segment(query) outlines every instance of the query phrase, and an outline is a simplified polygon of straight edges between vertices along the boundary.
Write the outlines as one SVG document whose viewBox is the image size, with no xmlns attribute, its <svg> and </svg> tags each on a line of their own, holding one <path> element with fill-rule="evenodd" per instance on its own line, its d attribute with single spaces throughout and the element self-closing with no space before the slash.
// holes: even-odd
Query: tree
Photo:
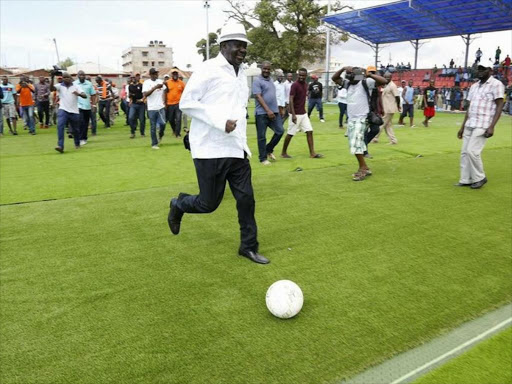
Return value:
<svg viewBox="0 0 512 384">
<path fill-rule="evenodd" d="M 246 58 L 248 62 L 260 62 L 267 59 L 272 62 L 275 68 L 280 68 L 286 71 L 295 71 L 306 63 L 311 63 L 325 56 L 325 39 L 326 27 L 322 25 L 321 18 L 327 14 L 327 6 L 323 6 L 313 0 L 261 0 L 251 10 L 244 1 L 227 0 L 231 6 L 231 10 L 225 11 L 229 17 L 243 23 L 247 30 L 249 40 L 253 43 L 248 50 Z M 346 41 L 349 36 L 339 33 L 332 33 L 332 43 L 342 40 Z M 348 7 L 341 4 L 339 0 L 335 2 L 331 9 L 334 13 Z"/>
<path fill-rule="evenodd" d="M 59 62 L 59 64 L 60 68 L 65 69 L 66 69 L 71 66 L 75 64 L 74 62 L 71 58 L 67 57 L 64 61 Z"/>
<path fill-rule="evenodd" d="M 211 58 L 216 56 L 219 52 L 219 46 L 217 42 L 218 37 L 217 33 L 209 33 L 209 57 Z M 199 48 L 197 52 L 203 56 L 203 60 L 207 60 L 206 49 L 206 39 L 202 39 L 196 43 L 196 47 Z"/>
</svg>

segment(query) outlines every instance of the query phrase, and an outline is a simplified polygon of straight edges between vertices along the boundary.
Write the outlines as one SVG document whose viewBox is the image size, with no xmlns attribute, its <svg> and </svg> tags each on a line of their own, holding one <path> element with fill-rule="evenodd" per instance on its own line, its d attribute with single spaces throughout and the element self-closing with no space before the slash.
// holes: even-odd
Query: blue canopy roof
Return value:
<svg viewBox="0 0 512 384">
<path fill-rule="evenodd" d="M 331 15 L 324 17 L 324 21 L 344 31 L 355 35 L 371 43 L 392 43 L 420 39 L 424 39 L 507 30 L 512 29 L 512 0 L 406 0 L 369 8 Z"/>
</svg>

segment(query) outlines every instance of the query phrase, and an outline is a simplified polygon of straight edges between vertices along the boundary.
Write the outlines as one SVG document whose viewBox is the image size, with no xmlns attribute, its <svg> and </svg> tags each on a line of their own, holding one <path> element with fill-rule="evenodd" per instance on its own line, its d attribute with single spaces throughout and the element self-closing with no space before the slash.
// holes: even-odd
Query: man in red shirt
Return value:
<svg viewBox="0 0 512 384">
<path fill-rule="evenodd" d="M 287 149 L 293 136 L 299 131 L 305 131 L 310 154 L 310 158 L 321 158 L 324 156 L 314 151 L 313 129 L 305 108 L 305 104 L 307 96 L 307 86 L 306 81 L 307 73 L 307 69 L 301 68 L 298 73 L 298 80 L 291 85 L 289 103 L 290 113 L 292 117 L 289 123 L 287 135 L 284 142 L 281 157 L 284 158 L 291 158 L 291 156 L 287 154 Z"/>
</svg>

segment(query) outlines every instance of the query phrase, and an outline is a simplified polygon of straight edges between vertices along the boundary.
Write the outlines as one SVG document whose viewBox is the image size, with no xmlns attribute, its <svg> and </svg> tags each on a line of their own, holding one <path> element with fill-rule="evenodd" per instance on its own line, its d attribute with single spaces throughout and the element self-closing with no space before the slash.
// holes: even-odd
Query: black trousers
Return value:
<svg viewBox="0 0 512 384">
<path fill-rule="evenodd" d="M 255 219 L 255 203 L 251 179 L 251 167 L 248 159 L 230 158 L 220 158 L 218 159 L 194 159 L 199 188 L 199 195 L 190 195 L 180 194 L 177 204 L 177 207 L 186 213 L 210 213 L 216 210 L 222 201 L 227 180 L 236 202 L 241 235 L 241 240 L 240 251 L 258 251 L 257 232 L 257 227 Z"/>
<path fill-rule="evenodd" d="M 111 100 L 99 100 L 98 105 L 98 112 L 101 119 L 105 124 L 105 127 L 109 128 L 110 126 L 110 116 Z"/>
<path fill-rule="evenodd" d="M 80 126 L 80 140 L 84 140 L 87 141 L 88 137 L 88 128 L 89 122 L 91 118 L 91 110 L 89 110 L 79 109 L 80 119 L 79 128 Z"/>
<path fill-rule="evenodd" d="M 170 124 L 172 129 L 175 136 L 178 137 L 181 135 L 181 127 L 182 113 L 180 109 L 179 108 L 179 104 L 175 104 L 173 105 L 168 105 L 166 109 L 166 118 L 167 120 Z"/>
<path fill-rule="evenodd" d="M 49 125 L 50 117 L 50 108 L 49 101 L 39 101 L 37 104 L 38 115 L 40 124 L 44 124 L 47 126 Z"/>
</svg>

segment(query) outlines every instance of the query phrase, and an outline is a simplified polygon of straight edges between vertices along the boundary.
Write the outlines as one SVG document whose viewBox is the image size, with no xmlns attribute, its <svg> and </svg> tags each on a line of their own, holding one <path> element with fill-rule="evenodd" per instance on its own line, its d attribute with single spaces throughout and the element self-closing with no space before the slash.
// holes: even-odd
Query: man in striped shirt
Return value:
<svg viewBox="0 0 512 384">
<path fill-rule="evenodd" d="M 487 139 L 493 136 L 495 127 L 501 115 L 504 102 L 504 85 L 498 80 L 491 76 L 492 71 L 491 67 L 480 65 L 477 68 L 476 76 L 480 81 L 471 86 L 467 99 L 470 103 L 470 105 L 461 128 L 458 132 L 458 138 L 463 140 L 460 164 L 461 174 L 459 182 L 455 186 L 469 186 L 473 189 L 479 189 L 488 181 L 484 172 L 482 160 L 480 156 Z"/>
</svg>

